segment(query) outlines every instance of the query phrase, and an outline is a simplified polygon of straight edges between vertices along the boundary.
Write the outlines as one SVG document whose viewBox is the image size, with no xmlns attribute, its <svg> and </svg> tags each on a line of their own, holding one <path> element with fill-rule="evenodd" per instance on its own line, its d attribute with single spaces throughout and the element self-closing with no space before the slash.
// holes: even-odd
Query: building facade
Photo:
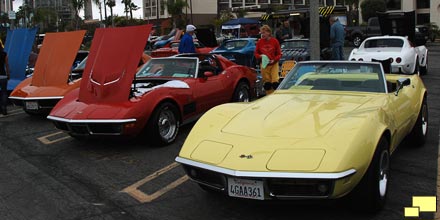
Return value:
<svg viewBox="0 0 440 220">
<path fill-rule="evenodd" d="M 288 9 L 295 9 L 309 6 L 310 0 L 186 0 L 189 6 L 189 8 L 184 9 L 184 14 L 188 17 L 188 21 L 196 25 L 209 24 L 223 11 L 232 11 L 240 9 L 253 9 L 257 8 L 262 12 L 257 13 L 249 12 L 247 17 L 260 17 L 261 14 L 271 10 Z M 440 26 L 440 0 L 386 0 L 388 9 L 391 10 L 398 10 L 407 11 L 416 10 L 416 24 L 421 24 L 433 22 Z M 173 1 L 171 0 L 142 0 L 143 2 L 142 6 L 144 19 L 154 23 L 160 20 L 171 18 L 166 9 L 166 1 Z M 345 0 L 319 0 L 319 6 L 338 5 L 345 5 Z M 361 17 L 359 14 L 359 24 L 363 22 Z M 359 0 L 359 6 L 364 0 Z M 359 13 L 362 13 L 359 8 Z"/>
<path fill-rule="evenodd" d="M 423 24 L 433 22 L 440 26 L 440 0 L 387 0 L 387 10 L 415 11 L 416 15 L 416 24 Z M 359 5 L 364 1 L 366 0 L 360 0 Z M 362 18 L 360 15 L 360 23 L 362 23 Z M 361 11 L 360 9 L 360 13 L 362 13 Z"/>
<path fill-rule="evenodd" d="M 60 20 L 64 22 L 71 22 L 74 17 L 74 13 L 72 9 L 71 2 L 70 0 L 34 0 L 29 4 L 33 6 L 33 8 L 51 8 L 55 9 Z"/>
<path fill-rule="evenodd" d="M 190 23 L 197 25 L 207 24 L 211 21 L 217 17 L 217 0 L 186 0 L 188 7 L 184 8 L 182 12 L 184 16 L 188 21 Z M 166 8 L 167 1 L 171 0 L 142 0 L 143 18 L 148 21 L 152 23 L 157 23 L 166 19 L 172 18 L 171 17 Z"/>
</svg>

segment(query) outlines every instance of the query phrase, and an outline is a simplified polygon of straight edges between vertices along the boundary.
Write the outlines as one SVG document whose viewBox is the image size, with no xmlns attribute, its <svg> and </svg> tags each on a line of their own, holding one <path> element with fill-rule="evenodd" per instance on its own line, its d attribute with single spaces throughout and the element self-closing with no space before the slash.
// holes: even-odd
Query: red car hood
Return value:
<svg viewBox="0 0 440 220">
<path fill-rule="evenodd" d="M 65 32 L 51 33 L 47 33 L 43 41 L 43 45 L 40 51 L 35 67 L 31 84 L 34 86 L 58 86 L 67 84 L 68 75 L 70 74 L 73 62 L 76 56 L 86 31 L 82 30 L 82 31 Z"/>
<path fill-rule="evenodd" d="M 81 83 L 79 95 L 79 101 L 86 103 L 115 103 L 128 100 L 130 89 L 138 63 L 141 58 L 142 53 L 152 27 L 152 25 L 137 26 L 114 28 L 105 28 L 97 29 L 95 33 Z"/>
</svg>

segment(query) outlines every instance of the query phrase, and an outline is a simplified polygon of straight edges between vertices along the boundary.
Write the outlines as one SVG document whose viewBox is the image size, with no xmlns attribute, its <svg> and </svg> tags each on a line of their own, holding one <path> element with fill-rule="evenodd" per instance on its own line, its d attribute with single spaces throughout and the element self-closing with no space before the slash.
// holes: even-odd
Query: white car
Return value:
<svg viewBox="0 0 440 220">
<path fill-rule="evenodd" d="M 415 47 L 407 37 L 397 36 L 379 36 L 375 37 L 372 37 L 365 39 L 359 48 L 353 49 L 349 57 L 349 60 L 354 61 L 363 61 L 386 60 L 391 58 L 391 73 L 400 73 L 411 74 L 420 72 L 421 75 L 427 74 L 428 64 L 428 49 L 424 46 L 419 46 Z"/>
</svg>

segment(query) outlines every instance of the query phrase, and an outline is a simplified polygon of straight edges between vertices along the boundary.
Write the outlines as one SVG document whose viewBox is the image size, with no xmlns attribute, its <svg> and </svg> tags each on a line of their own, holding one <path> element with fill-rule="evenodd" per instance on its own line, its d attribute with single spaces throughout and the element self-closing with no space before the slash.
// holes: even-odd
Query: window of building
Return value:
<svg viewBox="0 0 440 220">
<path fill-rule="evenodd" d="M 160 9 L 160 15 L 164 15 L 165 13 L 165 3 L 163 2 L 159 2 L 160 6 L 159 5 Z"/>
<path fill-rule="evenodd" d="M 345 5 L 345 4 L 344 0 L 336 0 L 336 5 Z"/>
<path fill-rule="evenodd" d="M 400 0 L 387 0 L 387 9 L 390 10 L 402 10 L 402 1 Z"/>
<path fill-rule="evenodd" d="M 151 12 L 151 16 L 156 16 L 157 15 L 156 8 L 157 7 L 152 7 L 151 10 L 152 14 Z"/>
<path fill-rule="evenodd" d="M 424 14 L 417 14 L 417 24 L 420 25 L 428 23 L 430 23 L 430 14 L 426 13 L 422 13 Z"/>
<path fill-rule="evenodd" d="M 430 0 L 417 0 L 417 9 L 431 8 L 430 7 Z"/>
<path fill-rule="evenodd" d="M 387 10 L 401 10 L 402 8 L 401 0 L 387 0 L 386 7 L 387 5 Z"/>
<path fill-rule="evenodd" d="M 245 0 L 245 3 L 248 4 L 256 4 L 256 1 L 254 0 Z"/>
<path fill-rule="evenodd" d="M 259 4 L 268 4 L 268 0 L 259 0 L 259 2 L 258 0 Z"/>
<path fill-rule="evenodd" d="M 304 5 L 305 3 L 305 1 L 303 0 L 294 0 L 294 4 L 297 5 Z"/>
<path fill-rule="evenodd" d="M 280 4 L 280 0 L 271 0 L 271 3 L 274 4 Z"/>
</svg>

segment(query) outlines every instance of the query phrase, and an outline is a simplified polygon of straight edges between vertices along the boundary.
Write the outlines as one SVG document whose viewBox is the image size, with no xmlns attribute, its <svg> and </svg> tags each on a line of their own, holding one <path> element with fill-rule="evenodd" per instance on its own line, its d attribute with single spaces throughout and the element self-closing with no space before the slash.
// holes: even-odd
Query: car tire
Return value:
<svg viewBox="0 0 440 220">
<path fill-rule="evenodd" d="M 386 138 L 382 136 L 379 141 L 376 148 L 372 161 L 369 166 L 368 169 L 359 183 L 355 188 L 352 193 L 353 198 L 357 202 L 351 202 L 352 208 L 360 210 L 367 212 L 375 213 L 379 211 L 384 207 L 387 195 L 390 173 L 390 158 L 388 142 Z"/>
<path fill-rule="evenodd" d="M 415 61 L 415 65 L 414 69 L 413 74 L 418 74 L 419 70 L 419 64 L 418 59 L 417 57 Z"/>
<path fill-rule="evenodd" d="M 176 139 L 179 129 L 180 125 L 180 121 L 179 112 L 176 106 L 169 102 L 165 102 L 158 105 L 154 111 L 148 123 L 145 131 L 147 135 L 149 141 L 160 146 L 167 145 L 171 143 Z"/>
<path fill-rule="evenodd" d="M 249 102 L 250 100 L 250 92 L 248 84 L 244 82 L 239 82 L 236 88 L 235 88 L 232 100 L 234 102 Z"/>
<path fill-rule="evenodd" d="M 425 143 L 427 138 L 428 130 L 428 107 L 427 103 L 426 98 L 424 98 L 415 124 L 411 131 L 409 136 L 412 142 L 415 146 L 423 146 Z"/>
<path fill-rule="evenodd" d="M 361 45 L 362 41 L 362 40 L 361 36 L 357 35 L 356 34 L 353 38 L 352 43 L 353 41 L 353 45 L 356 47 L 359 47 Z"/>
<path fill-rule="evenodd" d="M 426 58 L 426 62 L 425 66 L 420 66 L 419 70 L 420 68 L 420 74 L 423 75 L 427 75 L 428 71 L 427 73 L 428 69 L 428 58 Z"/>
</svg>

